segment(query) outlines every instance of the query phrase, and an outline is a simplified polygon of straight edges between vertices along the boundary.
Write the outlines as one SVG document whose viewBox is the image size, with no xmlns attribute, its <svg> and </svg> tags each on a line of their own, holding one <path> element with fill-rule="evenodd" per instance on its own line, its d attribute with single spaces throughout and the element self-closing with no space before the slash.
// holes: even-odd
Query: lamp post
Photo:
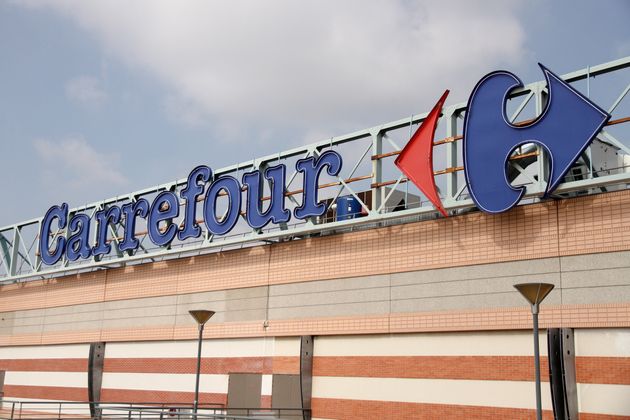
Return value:
<svg viewBox="0 0 630 420">
<path fill-rule="evenodd" d="M 202 342 L 204 326 L 205 324 L 215 313 L 214 311 L 204 310 L 190 310 L 189 313 L 194 318 L 198 325 L 199 334 L 198 341 L 197 363 L 196 372 L 196 379 L 194 400 L 193 413 L 193 419 L 197 419 L 198 404 L 199 398 L 200 367 L 201 358 Z"/>
<path fill-rule="evenodd" d="M 536 403 L 537 420 L 542 420 L 541 388 L 540 371 L 539 338 L 538 321 L 539 305 L 552 290 L 554 286 L 553 284 L 545 283 L 524 283 L 513 285 L 530 304 L 533 318 L 534 346 L 535 368 Z"/>
</svg>

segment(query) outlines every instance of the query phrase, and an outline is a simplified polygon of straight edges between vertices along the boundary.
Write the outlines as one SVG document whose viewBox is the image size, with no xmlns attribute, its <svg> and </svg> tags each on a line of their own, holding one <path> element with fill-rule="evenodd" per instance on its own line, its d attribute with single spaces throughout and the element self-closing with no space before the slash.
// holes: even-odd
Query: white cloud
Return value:
<svg viewBox="0 0 630 420">
<path fill-rule="evenodd" d="M 352 1 L 237 1 L 219 2 L 197 1 L 110 1 L 55 0 L 28 3 L 34 7 L 48 7 L 72 19 L 102 43 L 107 52 L 134 68 L 145 71 L 162 82 L 169 92 L 165 96 L 165 108 L 171 117 L 195 125 L 205 120 L 220 132 L 237 136 L 244 130 L 291 132 L 301 141 L 307 131 L 333 134 L 428 110 L 445 88 L 452 88 L 454 97 L 463 101 L 476 80 L 497 66 L 517 64 L 524 51 L 525 32 L 518 19 L 519 3 L 502 1 L 420 2 L 400 1 L 378 2 Z"/>
<path fill-rule="evenodd" d="M 101 153 L 92 148 L 83 138 L 69 138 L 56 142 L 45 139 L 39 139 L 34 142 L 35 151 L 44 164 L 43 169 L 44 182 L 48 187 L 55 186 L 62 191 L 68 188 L 72 190 L 81 190 L 92 189 L 96 191 L 109 190 L 113 187 L 125 186 L 128 182 L 126 178 L 119 170 L 119 157 L 115 154 Z"/>
<path fill-rule="evenodd" d="M 88 76 L 81 76 L 67 82 L 65 86 L 65 93 L 68 98 L 80 104 L 90 106 L 99 106 L 107 100 L 108 95 L 101 86 L 99 79 Z"/>
</svg>

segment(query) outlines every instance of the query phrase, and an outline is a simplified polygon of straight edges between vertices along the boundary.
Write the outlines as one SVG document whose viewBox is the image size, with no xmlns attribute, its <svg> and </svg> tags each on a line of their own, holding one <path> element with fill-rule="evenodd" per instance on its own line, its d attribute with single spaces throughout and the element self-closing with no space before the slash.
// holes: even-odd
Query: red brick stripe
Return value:
<svg viewBox="0 0 630 420">
<path fill-rule="evenodd" d="M 30 371 L 53 372 L 87 372 L 88 359 L 72 358 L 67 358 L 65 359 L 0 359 L 0 370 L 9 371 Z"/>
<path fill-rule="evenodd" d="M 630 357 L 576 357 L 576 377 L 578 383 L 590 383 L 609 384 L 630 385 Z"/>
<path fill-rule="evenodd" d="M 456 419 L 495 419 L 530 420 L 535 417 L 535 410 L 526 409 L 453 405 L 414 403 L 390 402 L 359 400 L 331 399 L 314 398 L 312 401 L 313 417 L 343 420 L 371 420 L 375 419 L 384 420 L 413 420 Z M 553 412 L 544 410 L 544 419 L 553 420 Z"/>
<path fill-rule="evenodd" d="M 104 365 L 104 372 L 154 373 L 195 373 L 197 360 L 194 358 L 105 358 Z M 271 358 L 259 357 L 243 357 L 241 358 L 202 358 L 201 363 L 201 373 L 208 374 L 226 374 L 230 372 L 253 373 L 271 373 Z"/>
<path fill-rule="evenodd" d="M 232 372 L 246 373 L 283 374 L 299 374 L 299 356 L 275 356 L 273 357 L 247 357 L 203 358 L 201 367 L 202 373 L 215 374 L 226 374 Z M 104 372 L 149 373 L 194 373 L 196 369 L 196 358 L 105 358 Z M 87 372 L 88 359 L 67 358 L 65 359 L 0 359 L 0 370 L 9 371 L 71 372 Z"/>
<path fill-rule="evenodd" d="M 297 356 L 274 356 L 272 369 L 274 374 L 300 374 L 300 358 Z"/>
<path fill-rule="evenodd" d="M 329 357 L 315 356 L 314 361 L 314 376 L 376 377 L 418 378 L 433 379 L 510 380 L 533 381 L 533 358 L 528 356 L 369 356 Z M 299 374 L 299 356 L 278 356 L 272 357 L 214 358 L 202 358 L 202 373 L 211 374 L 228 374 L 232 372 L 272 374 Z M 630 357 L 587 357 L 577 356 L 576 361 L 577 383 L 630 385 Z M 196 368 L 196 358 L 107 358 L 105 362 L 104 371 L 114 373 L 194 373 Z M 0 359 L 0 370 L 9 371 L 75 372 L 87 372 L 87 359 L 69 358 L 65 359 Z M 547 380 L 547 359 L 542 357 L 542 381 Z"/>
<path fill-rule="evenodd" d="M 321 357 L 315 356 L 313 363 L 313 376 L 320 376 L 403 378 L 446 379 L 489 380 L 534 381 L 534 358 L 529 356 L 362 356 L 340 357 Z M 548 380 L 548 371 L 547 360 L 544 356 L 541 360 L 542 380 Z"/>
<path fill-rule="evenodd" d="M 201 365 L 201 373 L 208 374 L 228 374 L 232 372 L 269 374 L 276 373 L 299 373 L 299 357 L 242 357 L 202 358 Z M 133 373 L 196 373 L 196 358 L 106 358 L 104 362 L 104 372 Z"/>
<path fill-rule="evenodd" d="M 5 398 L 16 399 L 30 398 L 35 399 L 59 400 L 72 401 L 87 401 L 88 399 L 87 388 L 69 387 L 34 386 L 16 385 L 4 385 L 4 394 Z"/>
</svg>

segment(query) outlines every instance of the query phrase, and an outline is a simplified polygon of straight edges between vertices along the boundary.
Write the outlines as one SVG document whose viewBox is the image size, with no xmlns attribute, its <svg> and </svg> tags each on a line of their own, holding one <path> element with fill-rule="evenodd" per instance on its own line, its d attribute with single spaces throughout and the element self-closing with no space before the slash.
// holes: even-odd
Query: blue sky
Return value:
<svg viewBox="0 0 630 420">
<path fill-rule="evenodd" d="M 498 1 L 424 2 L 401 1 L 381 2 L 274 1 L 268 2 L 54 1 L 0 2 L 0 153 L 4 176 L 4 199 L 0 208 L 0 227 L 44 214 L 49 206 L 66 201 L 72 207 L 184 177 L 195 165 L 206 164 L 216 168 L 428 110 L 445 87 L 452 90 L 448 103 L 465 100 L 475 82 L 489 71 L 504 67 L 528 82 L 542 79 L 536 63 L 542 62 L 558 74 L 630 55 L 630 1 L 543 1 L 515 2 Z"/>
</svg>

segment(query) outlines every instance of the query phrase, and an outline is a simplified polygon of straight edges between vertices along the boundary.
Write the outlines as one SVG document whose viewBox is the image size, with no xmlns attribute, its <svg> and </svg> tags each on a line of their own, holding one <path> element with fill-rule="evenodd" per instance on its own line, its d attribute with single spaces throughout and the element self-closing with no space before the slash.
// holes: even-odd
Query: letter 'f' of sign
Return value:
<svg viewBox="0 0 630 420">
<path fill-rule="evenodd" d="M 517 147 L 525 143 L 535 143 L 541 145 L 550 157 L 550 174 L 546 194 L 550 193 L 556 188 L 570 168 L 611 116 L 601 109 L 541 64 L 539 64 L 546 78 L 549 93 L 547 105 L 541 115 L 533 123 L 523 126 L 516 126 L 508 122 L 505 113 L 506 98 L 511 90 L 523 86 L 521 80 L 511 73 L 504 71 L 491 72 L 479 82 L 471 94 L 464 123 L 463 141 L 465 173 L 469 191 L 474 201 L 481 210 L 490 213 L 499 213 L 510 209 L 518 203 L 525 191 L 525 187 L 513 188 L 506 177 L 506 166 L 511 152 Z"/>
</svg>

